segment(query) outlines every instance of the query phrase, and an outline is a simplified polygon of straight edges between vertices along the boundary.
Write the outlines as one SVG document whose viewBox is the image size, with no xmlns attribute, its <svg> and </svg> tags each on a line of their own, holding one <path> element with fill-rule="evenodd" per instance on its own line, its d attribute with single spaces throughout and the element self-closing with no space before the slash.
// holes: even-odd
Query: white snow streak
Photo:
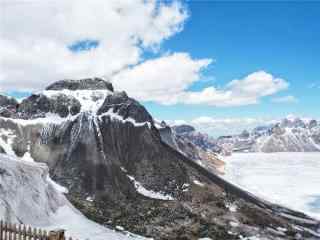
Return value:
<svg viewBox="0 0 320 240">
<path fill-rule="evenodd" d="M 148 190 L 142 186 L 142 184 L 135 180 L 135 178 L 129 175 L 127 175 L 129 179 L 133 182 L 135 187 L 137 191 L 138 192 L 143 195 L 150 198 L 162 200 L 174 200 L 174 198 L 172 196 L 164 194 L 165 193 L 159 192 L 155 192 L 151 190 Z"/>
<path fill-rule="evenodd" d="M 111 120 L 115 120 L 119 121 L 123 123 L 130 123 L 134 125 L 136 127 L 141 127 L 147 125 L 150 129 L 151 127 L 151 123 L 149 122 L 142 122 L 140 123 L 136 122 L 136 120 L 130 117 L 125 119 L 120 115 L 119 114 L 114 112 L 112 108 L 111 107 L 108 111 L 100 115 L 100 119 L 105 116 L 111 117 L 110 118 Z"/>
</svg>

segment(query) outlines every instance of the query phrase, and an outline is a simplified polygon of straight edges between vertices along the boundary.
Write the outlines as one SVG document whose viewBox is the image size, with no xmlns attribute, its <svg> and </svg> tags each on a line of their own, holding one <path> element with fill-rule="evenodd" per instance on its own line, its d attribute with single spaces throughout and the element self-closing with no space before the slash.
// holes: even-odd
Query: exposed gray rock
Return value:
<svg viewBox="0 0 320 240">
<path fill-rule="evenodd" d="M 81 106 L 80 102 L 76 99 L 70 96 L 66 95 L 62 93 L 50 98 L 42 94 L 34 94 L 27 98 L 22 101 L 17 110 L 17 113 L 21 118 L 28 119 L 44 117 L 46 113 L 55 113 L 62 117 L 67 117 L 70 113 L 70 115 L 74 115 L 80 112 Z"/>
<path fill-rule="evenodd" d="M 115 92 L 114 94 L 110 95 L 107 96 L 103 104 L 99 110 L 97 115 L 100 115 L 110 110 L 114 113 L 116 113 L 121 116 L 125 119 L 129 119 L 129 118 L 133 119 L 137 122 L 140 123 L 147 122 L 151 123 L 153 122 L 153 118 L 151 116 L 141 104 L 135 100 L 131 98 L 129 98 L 125 92 Z"/>
<path fill-rule="evenodd" d="M 15 108 L 18 103 L 14 98 L 5 96 L 4 95 L 0 95 L 0 107 L 11 107 Z"/>
<path fill-rule="evenodd" d="M 89 79 L 71 80 L 62 80 L 54 83 L 47 87 L 46 90 L 61 90 L 65 89 L 72 90 L 108 90 L 113 91 L 114 89 L 111 83 L 100 78 L 87 78 Z"/>
<path fill-rule="evenodd" d="M 194 130 L 196 129 L 192 126 L 183 124 L 184 125 L 173 126 L 173 130 L 178 134 L 186 134 L 192 132 L 196 131 Z"/>
</svg>

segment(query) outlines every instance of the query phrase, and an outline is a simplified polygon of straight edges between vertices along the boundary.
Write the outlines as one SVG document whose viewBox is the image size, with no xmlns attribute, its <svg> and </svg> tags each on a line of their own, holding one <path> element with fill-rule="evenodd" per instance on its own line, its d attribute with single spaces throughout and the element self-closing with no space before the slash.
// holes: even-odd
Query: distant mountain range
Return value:
<svg viewBox="0 0 320 240">
<path fill-rule="evenodd" d="M 318 121 L 313 119 L 303 119 L 295 117 L 288 117 L 267 126 L 261 126 L 257 127 L 250 132 L 244 130 L 240 135 L 222 136 L 217 139 L 217 145 L 229 151 L 242 152 L 309 152 L 320 151 L 320 125 Z"/>
</svg>

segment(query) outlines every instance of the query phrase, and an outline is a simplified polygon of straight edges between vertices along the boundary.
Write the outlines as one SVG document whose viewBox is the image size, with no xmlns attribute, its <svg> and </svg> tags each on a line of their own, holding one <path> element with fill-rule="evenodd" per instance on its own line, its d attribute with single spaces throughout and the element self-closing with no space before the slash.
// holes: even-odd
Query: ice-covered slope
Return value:
<svg viewBox="0 0 320 240">
<path fill-rule="evenodd" d="M 315 120 L 303 120 L 299 118 L 289 117 L 268 126 L 263 126 L 255 128 L 253 131 L 249 132 L 245 131 L 239 135 L 219 137 L 218 141 L 218 145 L 228 147 L 232 150 L 238 152 L 312 152 L 316 152 L 320 151 L 320 124 Z"/>
<path fill-rule="evenodd" d="M 70 204 L 61 191 L 61 188 L 49 178 L 48 172 L 48 168 L 45 164 L 30 162 L 26 162 L 14 157 L 3 154 L 0 154 L 0 218 L 5 221 L 12 223 L 21 223 L 49 230 L 60 228 L 65 229 L 68 236 L 84 239 L 100 240 L 111 239 L 138 239 L 137 236 L 128 237 L 122 234 L 101 226 L 89 220 Z"/>
</svg>

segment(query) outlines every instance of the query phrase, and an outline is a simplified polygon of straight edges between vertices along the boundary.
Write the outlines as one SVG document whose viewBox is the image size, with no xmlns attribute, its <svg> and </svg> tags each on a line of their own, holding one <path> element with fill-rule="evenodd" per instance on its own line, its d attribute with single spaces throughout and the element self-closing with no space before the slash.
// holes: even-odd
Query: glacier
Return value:
<svg viewBox="0 0 320 240">
<path fill-rule="evenodd" d="M 319 172 L 320 166 L 320 153 L 316 152 L 295 152 L 293 153 L 287 152 L 285 153 L 235 153 L 231 156 L 225 157 L 226 166 L 224 178 L 256 195 L 275 203 L 280 204 L 305 213 L 320 220 L 320 176 Z"/>
</svg>

